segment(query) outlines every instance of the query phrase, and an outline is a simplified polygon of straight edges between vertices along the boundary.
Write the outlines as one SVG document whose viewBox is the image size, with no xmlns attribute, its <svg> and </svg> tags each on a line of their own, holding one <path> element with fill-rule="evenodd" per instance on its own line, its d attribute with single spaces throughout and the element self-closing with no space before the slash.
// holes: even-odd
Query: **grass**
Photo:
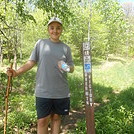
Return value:
<svg viewBox="0 0 134 134">
<path fill-rule="evenodd" d="M 95 109 L 95 125 L 96 133 L 99 134 L 133 134 L 134 132 L 133 127 L 134 129 L 134 103 L 133 105 L 134 99 L 134 81 L 133 83 L 134 77 L 134 61 L 121 62 L 121 61 L 110 61 L 105 62 L 100 62 L 100 64 L 94 64 L 93 67 L 93 87 L 94 91 L 95 103 L 99 104 Z M 76 129 L 68 133 L 72 134 L 76 133 L 81 134 L 86 134 L 86 127 L 85 129 L 86 124 L 85 119 L 81 119 L 83 120 L 78 120 Z"/>
<path fill-rule="evenodd" d="M 114 88 L 114 90 L 118 90 L 120 91 L 125 89 L 131 86 L 134 82 L 133 83 L 134 76 L 133 72 L 134 72 L 133 70 L 134 66 L 134 62 L 129 62 L 124 64 L 120 62 L 108 62 L 104 63 L 102 66 L 101 65 L 99 69 L 97 68 L 98 69 L 93 69 L 93 74 L 94 74 L 93 76 L 95 83 L 100 83 L 104 85 L 109 86 Z"/>
<path fill-rule="evenodd" d="M 122 61 L 116 59 L 108 61 L 101 61 L 97 62 L 97 60 L 93 62 L 93 85 L 95 102 L 97 105 L 95 108 L 95 126 L 97 134 L 133 134 L 134 122 L 134 82 L 133 83 L 134 77 L 134 61 L 126 60 Z M 34 69 L 19 77 L 14 79 L 13 84 L 13 88 L 9 98 L 9 102 L 8 125 L 8 130 L 9 134 L 16 133 L 19 131 L 20 134 L 24 134 L 30 130 L 32 124 L 36 124 L 36 114 L 34 100 L 34 95 L 35 77 L 36 67 Z M 84 93 L 83 84 L 84 86 L 83 77 L 83 70 L 82 66 L 76 66 L 73 74 L 69 74 L 68 81 L 69 79 L 69 85 L 71 92 L 71 110 L 80 111 L 84 106 Z M 77 121 L 77 127 L 73 129 L 68 132 L 70 134 L 86 134 L 86 127 L 85 129 L 86 124 L 85 119 L 79 119 L 78 117 Z M 4 115 L 3 112 L 4 106 L 4 102 L 5 86 L 0 91 L 0 104 L 1 108 L 0 115 L 0 133 L 3 133 L 3 122 L 2 120 Z M 1 84 L 5 85 L 7 76 L 3 73 L 1 73 Z M 31 133 L 36 133 L 35 131 Z"/>
</svg>

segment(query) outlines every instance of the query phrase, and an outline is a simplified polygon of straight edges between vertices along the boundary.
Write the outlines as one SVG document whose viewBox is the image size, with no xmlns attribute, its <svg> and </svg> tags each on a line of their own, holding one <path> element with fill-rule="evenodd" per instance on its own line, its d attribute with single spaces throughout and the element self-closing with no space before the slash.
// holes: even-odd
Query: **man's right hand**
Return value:
<svg viewBox="0 0 134 134">
<path fill-rule="evenodd" d="M 6 74 L 9 76 L 16 77 L 17 76 L 17 72 L 13 69 L 9 68 L 7 68 L 7 70 Z"/>
</svg>

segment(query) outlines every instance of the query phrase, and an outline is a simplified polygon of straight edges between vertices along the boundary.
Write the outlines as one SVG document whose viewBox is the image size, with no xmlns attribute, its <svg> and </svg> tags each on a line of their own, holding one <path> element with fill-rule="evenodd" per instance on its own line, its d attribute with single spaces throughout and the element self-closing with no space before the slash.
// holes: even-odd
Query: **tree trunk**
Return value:
<svg viewBox="0 0 134 134">
<path fill-rule="evenodd" d="M 3 63 L 3 59 L 2 46 L 2 40 L 0 43 L 0 65 L 4 64 Z"/>
<path fill-rule="evenodd" d="M 17 51 L 15 51 L 14 54 L 14 66 L 16 70 L 17 68 Z"/>
</svg>

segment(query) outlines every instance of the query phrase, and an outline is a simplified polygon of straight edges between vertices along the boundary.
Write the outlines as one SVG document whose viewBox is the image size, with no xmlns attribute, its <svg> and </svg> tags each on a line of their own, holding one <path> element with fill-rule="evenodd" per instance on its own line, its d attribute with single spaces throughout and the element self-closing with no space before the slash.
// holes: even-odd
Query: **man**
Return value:
<svg viewBox="0 0 134 134">
<path fill-rule="evenodd" d="M 9 69 L 7 71 L 7 75 L 10 76 L 16 77 L 16 76 L 20 75 L 29 70 L 36 64 L 38 65 L 38 68 L 36 76 L 36 85 L 35 89 L 36 103 L 37 116 L 38 120 L 38 124 L 37 133 L 40 134 L 48 134 L 48 126 L 51 121 L 51 134 L 59 134 L 60 132 L 61 119 L 61 115 L 68 115 L 69 113 L 70 101 L 70 96 L 67 79 L 67 72 L 62 68 L 62 64 L 60 63 L 66 62 L 68 66 L 70 71 L 68 72 L 72 73 L 74 70 L 74 66 L 71 53 L 70 47 L 65 44 L 61 41 L 60 42 L 60 38 L 63 28 L 62 23 L 60 19 L 56 17 L 53 17 L 48 23 L 48 31 L 50 38 L 48 39 L 44 39 L 38 40 L 30 57 L 29 61 L 17 70 Z"/>
</svg>

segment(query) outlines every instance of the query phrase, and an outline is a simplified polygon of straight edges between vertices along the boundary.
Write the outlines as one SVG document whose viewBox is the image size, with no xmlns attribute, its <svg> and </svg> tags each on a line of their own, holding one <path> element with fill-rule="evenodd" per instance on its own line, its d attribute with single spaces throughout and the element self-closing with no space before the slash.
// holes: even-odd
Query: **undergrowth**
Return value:
<svg viewBox="0 0 134 134">
<path fill-rule="evenodd" d="M 95 108 L 95 130 L 97 134 L 133 134 L 134 132 L 133 127 L 134 129 L 134 81 L 133 83 L 134 77 L 134 61 L 127 62 L 113 61 L 108 62 L 101 62 L 97 64 L 93 64 L 93 85 L 95 104 L 98 104 Z M 31 131 L 31 126 L 36 123 L 35 97 L 34 96 L 35 77 L 36 67 L 30 71 L 19 77 L 13 79 L 13 88 L 10 94 L 9 99 L 8 121 L 7 128 L 8 134 L 14 134 L 19 132 L 19 134 L 24 134 Z M 84 93 L 83 84 L 84 86 L 83 77 L 83 70 L 82 66 L 76 66 L 73 74 L 69 74 L 68 78 L 69 82 L 69 85 L 71 93 L 71 110 L 75 110 L 78 111 L 84 108 L 85 103 L 84 102 Z M 1 85 L 2 89 L 0 91 L 0 107 L 1 105 L 0 114 L 0 133 L 3 133 L 4 109 L 4 99 L 6 88 L 7 81 L 7 77 L 4 72 L 1 75 Z M 81 119 L 77 118 L 76 127 L 68 131 L 69 134 L 86 134 L 86 125 L 85 118 Z M 37 132 L 31 132 L 32 134 Z"/>
</svg>

